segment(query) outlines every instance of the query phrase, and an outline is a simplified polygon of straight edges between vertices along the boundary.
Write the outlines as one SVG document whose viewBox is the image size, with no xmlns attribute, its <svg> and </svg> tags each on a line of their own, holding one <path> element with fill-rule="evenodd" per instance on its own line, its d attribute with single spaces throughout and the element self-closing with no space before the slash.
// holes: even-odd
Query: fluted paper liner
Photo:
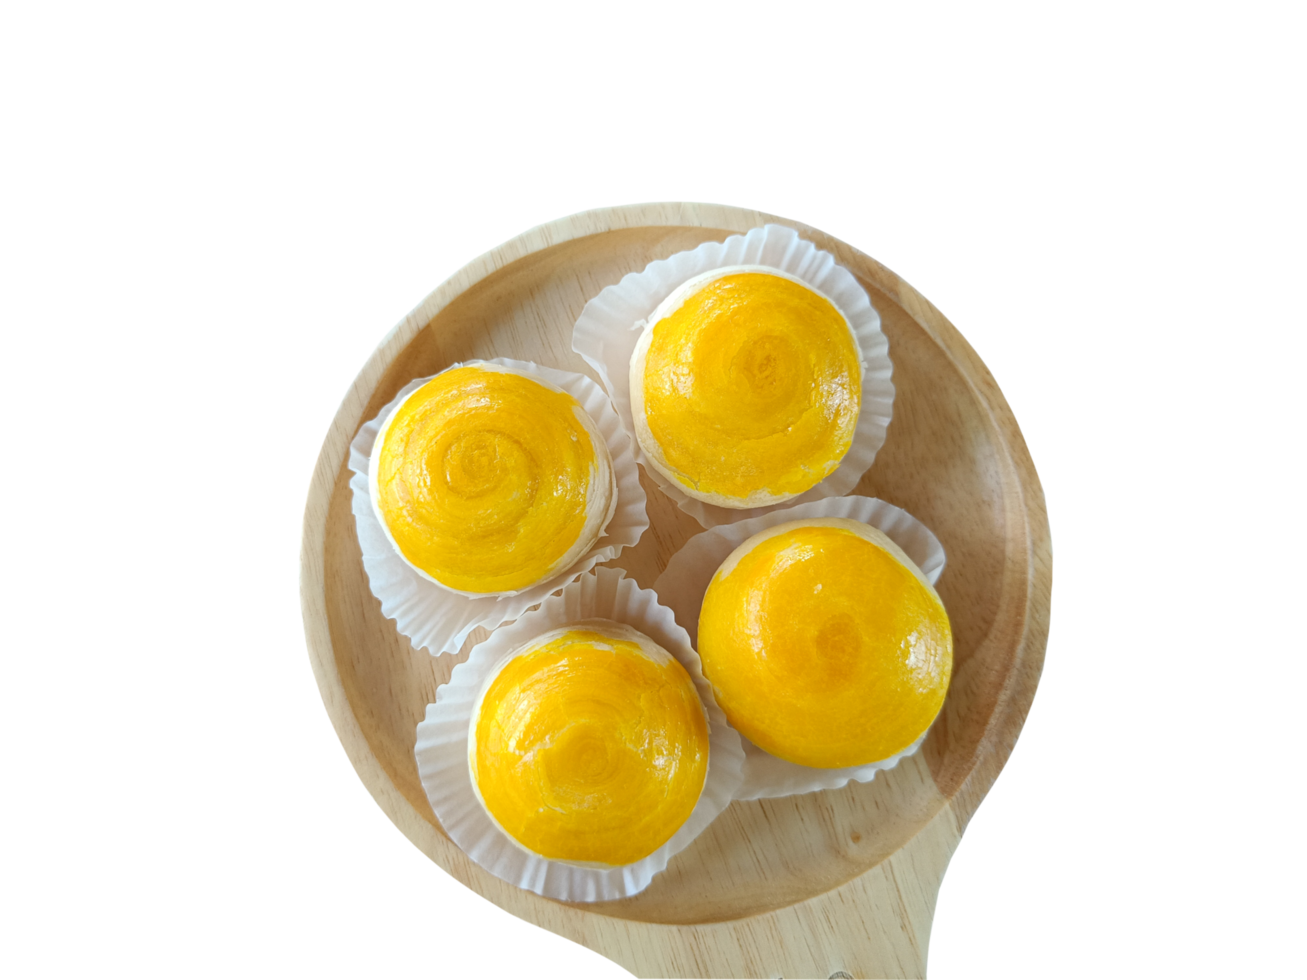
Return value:
<svg viewBox="0 0 1307 980">
<path fill-rule="evenodd" d="M 739 735 L 728 725 L 701 670 L 700 661 L 686 633 L 653 591 L 640 588 L 619 569 L 598 568 L 575 581 L 509 626 L 503 627 L 473 649 L 467 661 L 455 667 L 448 683 L 440 687 L 417 730 L 415 752 L 420 778 L 428 799 L 445 832 L 472 860 L 503 880 L 543 896 L 563 901 L 607 901 L 642 892 L 673 856 L 691 843 L 730 803 L 743 776 L 744 756 Z M 526 850 L 499 828 L 476 797 L 469 768 L 470 728 L 474 706 L 484 689 L 514 652 L 544 632 L 596 617 L 624 623 L 644 633 L 670 653 L 689 672 L 707 712 L 710 739 L 708 768 L 703 791 L 689 818 L 663 846 L 641 861 L 620 867 L 598 868 L 545 859 Z"/>
<path fill-rule="evenodd" d="M 852 496 L 826 499 L 775 510 L 763 516 L 707 530 L 690 539 L 672 558 L 653 587 L 665 605 L 669 606 L 697 649 L 697 630 L 702 601 L 712 577 L 727 557 L 750 537 L 770 527 L 791 521 L 820 518 L 849 518 L 880 529 L 910 557 L 933 587 L 945 566 L 945 552 L 932 531 L 905 511 L 876 498 Z M 859 766 L 831 769 L 802 766 L 771 755 L 740 735 L 746 759 L 744 778 L 735 796 L 745 800 L 793 795 L 820 790 L 840 788 L 850 781 L 870 782 L 879 771 L 893 768 L 900 760 L 915 753 L 925 739 L 925 733 L 915 743 L 891 757 Z"/>
<path fill-rule="evenodd" d="M 879 315 L 855 277 L 826 253 L 788 227 L 769 224 L 719 242 L 710 242 L 649 264 L 642 272 L 629 274 L 588 301 L 574 327 L 572 346 L 598 374 L 630 434 L 635 432 L 630 395 L 629 362 L 649 316 L 666 297 L 689 279 L 718 268 L 742 265 L 768 266 L 790 274 L 828 297 L 849 321 L 861 354 L 863 371 L 860 410 L 852 444 L 836 469 L 818 484 L 796 497 L 775 505 L 739 510 L 706 503 L 686 495 L 677 483 L 651 465 L 633 435 L 635 457 L 662 492 L 705 527 L 744 521 L 785 507 L 849 493 L 871 465 L 884 442 L 892 414 L 894 391 L 888 341 L 881 329 Z"/>
<path fill-rule="evenodd" d="M 361 429 L 352 442 L 348 464 L 351 471 L 352 506 L 364 566 L 371 590 L 380 601 L 383 615 L 396 621 L 397 629 L 418 648 L 426 648 L 431 654 L 458 653 L 469 633 L 478 626 L 492 629 L 512 620 L 594 566 L 617 556 L 622 550 L 636 544 L 648 526 L 645 492 L 641 486 L 634 456 L 635 440 L 629 436 L 605 392 L 587 377 L 526 362 L 497 358 L 485 361 L 538 377 L 573 396 L 593 421 L 610 454 L 616 487 L 615 507 L 594 545 L 567 569 L 534 586 L 513 594 L 473 596 L 447 589 L 420 575 L 393 547 L 372 508 L 369 486 L 369 458 L 382 424 L 401 400 L 435 375 L 414 380 Z"/>
</svg>

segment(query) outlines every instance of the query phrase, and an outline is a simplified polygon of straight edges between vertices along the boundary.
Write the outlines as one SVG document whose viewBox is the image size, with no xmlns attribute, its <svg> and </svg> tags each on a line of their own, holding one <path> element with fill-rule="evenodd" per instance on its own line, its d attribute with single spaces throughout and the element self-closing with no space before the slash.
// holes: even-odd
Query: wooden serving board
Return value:
<svg viewBox="0 0 1307 980">
<path fill-rule="evenodd" d="M 988 370 L 955 328 L 915 290 L 873 259 L 814 228 L 758 212 L 721 206 L 669 203 L 590 211 L 535 228 L 477 259 L 441 285 L 385 338 L 347 392 L 318 458 L 306 506 L 302 558 L 302 603 L 310 658 L 328 713 L 357 772 L 384 811 L 416 846 L 459 881 L 517 916 L 584 944 L 641 976 L 911 977 L 924 975 L 934 903 L 947 863 L 973 813 L 999 773 L 1023 724 L 1041 672 L 1050 610 L 1051 546 L 1042 489 L 1015 420 Z M 564 904 L 517 889 L 475 866 L 443 832 L 421 789 L 413 755 L 416 725 L 452 669 L 484 634 L 474 634 L 457 658 L 417 652 L 383 615 L 366 582 L 351 512 L 346 463 L 351 437 L 408 381 L 469 358 L 507 356 L 591 375 L 571 346 L 572 324 L 589 298 L 647 262 L 769 222 L 784 223 L 832 254 L 866 287 L 889 339 L 897 393 L 887 442 L 854 493 L 879 497 L 906 509 L 938 534 L 949 560 L 938 586 L 955 634 L 955 668 L 948 699 L 922 750 L 870 783 L 788 798 L 734 803 L 639 896 L 602 904 Z M 614 561 L 646 588 L 699 526 L 646 480 L 651 526 L 638 545 Z"/>
</svg>

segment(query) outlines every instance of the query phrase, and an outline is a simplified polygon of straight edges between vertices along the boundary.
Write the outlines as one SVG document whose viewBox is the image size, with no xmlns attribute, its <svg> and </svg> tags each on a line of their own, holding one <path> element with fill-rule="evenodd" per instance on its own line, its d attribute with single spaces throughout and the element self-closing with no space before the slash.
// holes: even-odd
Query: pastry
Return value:
<svg viewBox="0 0 1307 980">
<path fill-rule="evenodd" d="M 649 638 L 631 627 L 605 620 L 590 620 L 543 634 L 509 656 L 488 683 L 473 708 L 469 733 L 469 765 L 475 794 L 495 823 L 526 851 L 548 859 L 598 867 L 626 866 L 647 857 L 668 841 L 694 811 L 706 780 L 709 751 L 708 720 L 691 678 L 682 665 Z"/>
<path fill-rule="evenodd" d="M 881 530 L 842 517 L 786 522 L 756 534 L 737 547 L 715 573 L 706 591 L 699 619 L 698 646 L 704 672 L 729 723 L 759 748 L 782 759 L 813 768 L 844 768 L 884 760 L 913 745 L 928 729 L 943 705 L 952 669 L 953 645 L 948 617 L 939 596 L 908 557 Z"/>
<path fill-rule="evenodd" d="M 573 397 L 539 378 L 488 362 L 470 362 L 446 370 L 410 393 L 383 422 L 370 457 L 369 483 L 373 510 L 392 545 L 408 564 L 426 578 L 453 591 L 476 595 L 516 593 L 569 568 L 594 545 L 616 508 L 616 489 L 609 451 L 591 419 Z"/>
<path fill-rule="evenodd" d="M 846 317 L 828 298 L 786 272 L 759 266 L 737 266 L 713 270 L 686 282 L 663 301 L 648 319 L 630 362 L 630 395 L 637 440 L 650 464 L 693 498 L 728 508 L 749 508 L 779 503 L 807 491 L 835 470 L 851 446 L 860 411 L 863 363 L 858 343 Z"/>
</svg>

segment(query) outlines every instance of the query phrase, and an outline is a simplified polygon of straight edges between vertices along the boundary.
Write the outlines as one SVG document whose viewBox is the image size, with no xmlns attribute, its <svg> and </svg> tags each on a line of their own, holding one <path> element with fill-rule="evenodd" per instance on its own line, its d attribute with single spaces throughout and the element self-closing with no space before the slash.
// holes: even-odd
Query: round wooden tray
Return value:
<svg viewBox="0 0 1307 980">
<path fill-rule="evenodd" d="M 385 338 L 350 388 L 324 442 L 307 500 L 302 553 L 302 602 L 310 659 L 330 718 L 361 779 L 390 818 L 426 855 L 467 886 L 515 915 L 597 950 L 640 976 L 924 976 L 931 920 L 942 874 L 962 832 L 1009 755 L 1033 698 L 1044 656 L 1050 607 L 1051 547 L 1042 490 L 1016 422 L 988 370 L 954 327 L 905 281 L 859 251 L 811 227 L 762 213 L 721 206 L 670 203 L 597 210 L 562 219 L 525 233 L 474 261 L 445 282 Z M 885 499 L 908 510 L 938 534 L 949 560 L 938 587 L 952 620 L 956 665 L 946 705 L 921 751 L 869 784 L 775 800 L 736 801 L 640 895 L 610 903 L 572 905 L 544 899 L 496 879 L 471 861 L 445 836 L 422 791 L 413 756 L 416 725 L 453 667 L 484 634 L 475 633 L 458 658 L 415 651 L 383 615 L 366 582 L 351 512 L 346 462 L 351 438 L 408 381 L 469 358 L 507 356 L 592 375 L 571 348 L 572 325 L 588 298 L 646 263 L 769 222 L 788 225 L 834 256 L 866 286 L 889 340 L 897 392 L 887 443 L 854 492 Z M 646 480 L 651 526 L 640 542 L 614 562 L 647 587 L 699 526 Z"/>
</svg>

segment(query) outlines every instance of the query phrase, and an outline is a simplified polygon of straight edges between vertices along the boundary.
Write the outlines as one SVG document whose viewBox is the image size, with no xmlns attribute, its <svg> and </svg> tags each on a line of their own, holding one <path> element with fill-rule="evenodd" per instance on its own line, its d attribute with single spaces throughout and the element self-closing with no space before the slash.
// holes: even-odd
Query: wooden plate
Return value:
<svg viewBox="0 0 1307 980">
<path fill-rule="evenodd" d="M 302 604 L 311 662 L 329 715 L 356 771 L 385 812 L 417 847 L 466 886 L 524 919 L 588 946 L 644 976 L 923 976 L 935 900 L 945 867 L 965 827 L 1011 751 L 1034 695 L 1044 655 L 1050 606 L 1051 548 L 1042 489 L 1015 421 L 990 373 L 954 327 L 916 291 L 879 263 L 817 229 L 766 214 L 731 207 L 672 203 L 591 211 L 535 228 L 470 263 L 437 289 L 384 339 L 345 396 L 319 456 L 307 502 L 302 553 Z M 383 615 L 366 582 L 351 512 L 346 463 L 351 437 L 408 381 L 469 358 L 507 356 L 590 374 L 571 348 L 572 325 L 589 297 L 650 261 L 768 222 L 787 224 L 833 255 L 865 285 L 889 338 L 897 394 L 887 442 L 854 492 L 879 497 L 907 509 L 939 535 L 949 559 L 938 587 L 955 629 L 955 670 L 946 705 L 921 752 L 868 784 L 775 800 L 736 802 L 640 895 L 616 902 L 576 906 L 545 899 L 505 884 L 471 862 L 443 833 L 420 787 L 413 755 L 416 725 L 460 656 L 435 658 L 413 649 Z M 649 587 L 671 556 L 700 527 L 646 481 L 651 530 L 615 562 Z"/>
</svg>

